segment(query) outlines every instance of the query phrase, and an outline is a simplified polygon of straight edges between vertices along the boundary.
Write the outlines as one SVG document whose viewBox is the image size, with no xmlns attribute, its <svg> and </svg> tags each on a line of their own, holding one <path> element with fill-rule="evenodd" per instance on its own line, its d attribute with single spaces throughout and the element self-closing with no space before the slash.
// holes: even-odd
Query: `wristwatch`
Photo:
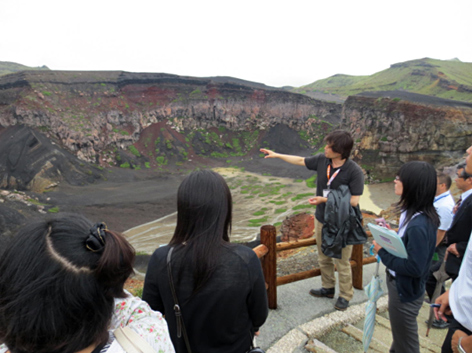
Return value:
<svg viewBox="0 0 472 353">
<path fill-rule="evenodd" d="M 464 336 L 463 336 L 459 338 L 458 343 L 458 349 L 460 353 L 466 353 L 466 352 L 461 345 L 461 341 Z"/>
</svg>

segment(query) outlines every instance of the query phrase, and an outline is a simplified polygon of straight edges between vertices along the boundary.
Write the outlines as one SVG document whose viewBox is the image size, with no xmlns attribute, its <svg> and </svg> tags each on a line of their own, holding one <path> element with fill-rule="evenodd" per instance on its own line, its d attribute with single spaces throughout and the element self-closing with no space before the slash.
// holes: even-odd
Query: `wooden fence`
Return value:
<svg viewBox="0 0 472 353">
<path fill-rule="evenodd" d="M 260 236 L 261 244 L 254 249 L 261 262 L 265 278 L 269 305 L 270 309 L 277 309 L 277 286 L 313 277 L 319 276 L 321 272 L 319 268 L 280 277 L 277 277 L 277 268 L 276 266 L 277 252 L 292 249 L 316 245 L 316 238 L 305 239 L 294 242 L 288 242 L 276 243 L 276 228 L 271 225 L 266 225 L 261 227 L 261 231 Z M 353 287 L 357 289 L 363 289 L 363 265 L 377 262 L 374 256 L 363 258 L 363 244 L 360 245 L 354 245 L 350 261 L 352 272 Z"/>
</svg>

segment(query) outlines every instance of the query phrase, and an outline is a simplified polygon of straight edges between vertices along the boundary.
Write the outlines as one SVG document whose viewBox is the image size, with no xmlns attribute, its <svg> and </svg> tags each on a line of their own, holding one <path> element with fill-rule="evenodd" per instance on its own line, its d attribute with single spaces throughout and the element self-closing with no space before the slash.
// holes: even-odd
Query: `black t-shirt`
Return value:
<svg viewBox="0 0 472 353">
<path fill-rule="evenodd" d="M 330 189 L 336 189 L 341 185 L 347 185 L 349 188 L 352 196 L 358 196 L 362 195 L 364 187 L 364 176 L 362 170 L 357 163 L 349 159 L 347 159 L 343 166 L 339 168 L 331 169 L 330 176 L 333 176 L 336 170 L 340 169 L 340 171 L 335 178 L 331 181 Z M 308 169 L 317 171 L 317 179 L 316 196 L 323 196 L 323 189 L 327 188 L 328 179 L 327 174 L 327 169 L 331 162 L 331 160 L 325 157 L 323 153 L 318 155 L 305 158 L 305 164 Z M 318 205 L 316 209 L 315 216 L 319 222 L 324 223 L 324 219 L 325 203 Z"/>
</svg>

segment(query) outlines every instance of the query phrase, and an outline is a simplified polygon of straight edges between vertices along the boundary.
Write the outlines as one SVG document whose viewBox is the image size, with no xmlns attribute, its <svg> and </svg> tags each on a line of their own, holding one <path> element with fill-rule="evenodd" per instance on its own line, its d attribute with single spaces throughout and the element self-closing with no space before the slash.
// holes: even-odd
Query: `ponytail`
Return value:
<svg viewBox="0 0 472 353">
<path fill-rule="evenodd" d="M 126 297 L 123 288 L 124 283 L 129 276 L 134 273 L 133 266 L 135 255 L 135 250 L 121 234 L 108 230 L 104 230 L 105 235 L 105 245 L 95 271 L 95 274 L 98 280 L 105 288 L 108 295 L 121 298 Z"/>
</svg>

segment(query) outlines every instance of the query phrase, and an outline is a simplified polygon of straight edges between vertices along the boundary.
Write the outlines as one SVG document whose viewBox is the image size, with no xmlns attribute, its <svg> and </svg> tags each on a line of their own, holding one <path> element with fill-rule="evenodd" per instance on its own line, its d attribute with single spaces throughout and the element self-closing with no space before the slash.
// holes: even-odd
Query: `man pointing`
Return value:
<svg viewBox="0 0 472 353">
<path fill-rule="evenodd" d="M 316 297 L 322 297 L 333 298 L 335 294 L 335 283 L 334 266 L 336 265 L 338 272 L 340 293 L 334 308 L 338 310 L 346 310 L 353 296 L 352 275 L 349 261 L 352 251 L 352 245 L 348 245 L 342 249 L 341 259 L 334 259 L 323 254 L 321 249 L 322 239 L 322 231 L 325 215 L 325 204 L 327 200 L 328 193 L 342 185 L 348 185 L 351 195 L 350 206 L 357 206 L 364 187 L 364 176 L 361 168 L 349 158 L 353 145 L 353 139 L 348 132 L 338 130 L 332 132 L 325 137 L 326 146 L 323 153 L 310 157 L 302 157 L 277 153 L 266 149 L 259 150 L 266 154 L 265 158 L 278 158 L 288 163 L 306 167 L 317 172 L 317 179 L 316 196 L 307 200 L 310 204 L 317 205 L 315 216 L 315 230 L 322 281 L 322 288 L 310 290 L 310 294 Z"/>
</svg>

